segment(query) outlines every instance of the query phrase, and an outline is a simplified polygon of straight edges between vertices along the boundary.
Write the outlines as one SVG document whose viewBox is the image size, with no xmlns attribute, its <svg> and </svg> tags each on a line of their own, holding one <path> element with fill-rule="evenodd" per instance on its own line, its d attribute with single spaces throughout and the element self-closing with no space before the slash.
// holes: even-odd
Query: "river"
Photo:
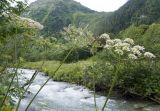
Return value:
<svg viewBox="0 0 160 111">
<path fill-rule="evenodd" d="M 93 91 L 90 90 L 82 86 L 78 86 L 74 84 L 70 84 L 65 82 L 58 82 L 50 80 L 38 95 L 29 109 L 29 111 L 95 111 L 94 104 Z M 160 105 L 155 105 L 154 103 L 142 101 L 140 103 L 137 99 L 137 101 L 128 101 L 124 99 L 113 98 L 109 100 L 108 105 L 105 111 L 160 111 Z M 48 78 L 44 73 L 40 72 L 39 72 L 29 89 L 27 94 L 26 94 L 24 99 L 22 101 L 19 108 L 19 111 L 24 111 L 24 110 L 33 96 L 38 90 L 40 87 Z M 22 85 L 27 82 L 26 81 L 30 79 L 35 71 L 33 70 L 24 69 L 20 69 L 18 70 L 19 76 L 19 81 L 20 85 Z M 97 106 L 101 109 L 103 104 L 105 100 L 105 96 L 97 95 L 96 96 Z M 11 97 L 14 99 L 15 103 L 18 101 L 18 97 Z"/>
</svg>

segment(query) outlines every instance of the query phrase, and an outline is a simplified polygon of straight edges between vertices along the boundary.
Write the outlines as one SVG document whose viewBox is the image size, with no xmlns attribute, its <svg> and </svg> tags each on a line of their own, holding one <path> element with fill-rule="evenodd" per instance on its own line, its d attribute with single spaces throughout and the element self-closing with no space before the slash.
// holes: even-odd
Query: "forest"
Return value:
<svg viewBox="0 0 160 111">
<path fill-rule="evenodd" d="M 1 0 L 0 3 L 0 111 L 83 111 L 113 111 L 132 111 L 159 111 L 160 109 L 160 26 L 160 0 L 128 0 L 127 3 L 114 12 L 98 12 L 90 9 L 73 0 L 38 0 L 30 4 L 16 0 Z M 39 103 L 44 101 L 42 95 L 42 94 L 48 85 L 48 83 L 52 83 L 61 85 L 66 89 L 73 86 L 76 89 L 68 94 L 77 96 L 85 90 L 90 90 L 93 100 L 92 99 L 93 104 L 88 106 L 89 105 L 85 103 L 84 109 L 67 106 L 65 102 L 64 103 L 66 105 L 65 109 L 57 109 L 58 105 L 63 105 L 62 101 L 58 104 L 55 100 L 55 107 L 46 105 L 50 103 Z M 118 98 L 122 98 L 128 102 L 130 100 L 147 101 L 148 104 L 137 104 L 130 107 L 127 102 L 124 106 L 129 107 L 133 109 L 119 109 L 122 107 L 116 107 L 117 105 L 110 110 L 110 102 L 114 97 Z M 67 101 L 72 98 L 67 95 L 65 95 L 62 100 Z M 37 81 L 41 84 L 37 87 L 34 85 Z M 74 86 L 75 85 L 82 88 L 82 92 Z M 50 89 L 47 94 L 49 94 L 55 93 Z M 28 70 L 28 74 L 23 74 L 24 70 Z M 99 96 L 104 97 L 105 98 L 99 101 Z M 83 100 L 88 100 L 89 96 L 83 98 Z M 73 103 L 78 107 L 73 98 Z M 41 104 L 38 110 L 36 109 L 39 104 Z M 64 82 L 69 86 L 63 86 Z M 36 92 L 32 92 L 33 89 L 37 89 Z M 56 97 L 62 97 L 63 94 L 58 96 Z M 30 78 L 31 71 L 33 73 Z M 73 93 L 78 90 L 80 92 Z"/>
</svg>

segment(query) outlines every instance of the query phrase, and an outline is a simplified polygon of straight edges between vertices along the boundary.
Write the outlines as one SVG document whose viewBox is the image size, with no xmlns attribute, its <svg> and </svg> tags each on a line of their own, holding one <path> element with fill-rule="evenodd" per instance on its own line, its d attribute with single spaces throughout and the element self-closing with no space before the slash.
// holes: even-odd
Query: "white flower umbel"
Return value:
<svg viewBox="0 0 160 111">
<path fill-rule="evenodd" d="M 40 24 L 40 23 L 33 20 L 29 18 L 19 17 L 20 20 L 27 23 L 30 27 L 35 28 L 42 30 L 44 27 L 44 26 Z"/>
<path fill-rule="evenodd" d="M 109 49 L 116 53 L 120 55 L 128 55 L 129 59 L 133 59 L 136 60 L 134 59 L 145 58 L 143 57 L 148 58 L 155 58 L 156 56 L 149 52 L 145 52 L 144 54 L 145 47 L 144 49 L 144 46 L 137 45 L 133 45 L 134 43 L 134 41 L 132 39 L 128 38 L 127 38 L 123 41 L 119 39 L 110 39 L 106 41 L 106 46 L 105 44 L 104 48 Z M 143 55 L 145 56 L 142 56 Z"/>
<path fill-rule="evenodd" d="M 124 54 L 122 50 L 118 49 L 116 49 L 115 52 L 120 55 L 123 55 Z"/>
<path fill-rule="evenodd" d="M 121 49 L 122 47 L 122 43 L 116 43 L 113 47 L 116 49 Z"/>
<path fill-rule="evenodd" d="M 114 45 L 114 41 L 112 40 L 107 40 L 106 43 L 108 45 Z"/>
<path fill-rule="evenodd" d="M 104 48 L 109 49 L 113 48 L 112 47 L 111 45 L 106 44 L 104 47 Z"/>
<path fill-rule="evenodd" d="M 134 44 L 134 40 L 129 38 L 127 38 L 123 41 L 125 42 L 133 45 Z"/>
<path fill-rule="evenodd" d="M 137 56 L 133 54 L 130 54 L 128 55 L 129 59 L 132 59 L 135 60 L 139 58 Z"/>
<path fill-rule="evenodd" d="M 127 51 L 130 52 L 130 47 L 126 46 L 123 46 L 122 49 L 123 51 Z"/>
<path fill-rule="evenodd" d="M 155 58 L 157 57 L 153 54 L 149 52 L 145 52 L 144 55 L 144 57 L 152 59 L 150 58 Z"/>
<path fill-rule="evenodd" d="M 137 48 L 131 48 L 131 52 L 136 55 L 139 56 L 143 55 L 142 54 Z"/>
<path fill-rule="evenodd" d="M 124 47 L 127 46 L 125 47 L 130 47 L 130 44 L 128 43 L 122 43 L 122 46 Z"/>
<path fill-rule="evenodd" d="M 115 39 L 112 41 L 116 44 L 117 43 L 121 43 L 123 42 L 119 39 Z"/>
<path fill-rule="evenodd" d="M 108 40 L 110 39 L 110 36 L 107 34 L 105 33 L 101 35 L 100 38 Z"/>
<path fill-rule="evenodd" d="M 136 48 L 137 50 L 144 51 L 145 50 L 144 46 L 137 45 L 132 48 Z"/>
</svg>

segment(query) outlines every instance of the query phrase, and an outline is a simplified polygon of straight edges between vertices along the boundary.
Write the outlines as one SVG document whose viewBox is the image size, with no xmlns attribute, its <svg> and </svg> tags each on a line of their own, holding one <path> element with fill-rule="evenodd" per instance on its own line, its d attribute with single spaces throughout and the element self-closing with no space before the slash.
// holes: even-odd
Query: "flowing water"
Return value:
<svg viewBox="0 0 160 111">
<path fill-rule="evenodd" d="M 82 86 L 78 86 L 76 85 L 63 82 L 58 82 L 50 80 L 38 95 L 29 109 L 29 111 L 95 111 L 94 103 L 93 92 L 86 88 Z M 159 105 L 155 105 L 152 103 L 148 102 L 128 101 L 127 101 L 123 99 L 119 99 L 115 98 L 116 99 L 110 99 L 108 103 L 108 105 L 105 111 L 160 111 L 160 107 Z M 28 93 L 25 96 L 20 105 L 19 111 L 24 111 L 29 102 L 33 96 L 38 90 L 40 87 L 48 78 L 44 73 L 39 72 L 29 89 Z M 26 81 L 30 79 L 35 71 L 33 70 L 24 69 L 20 69 L 18 70 L 19 74 L 19 81 L 20 85 L 22 85 L 27 82 Z M 101 109 L 103 105 L 105 100 L 105 96 L 96 95 L 97 106 Z M 18 99 L 19 98 L 13 97 L 13 98 L 17 103 Z"/>
</svg>

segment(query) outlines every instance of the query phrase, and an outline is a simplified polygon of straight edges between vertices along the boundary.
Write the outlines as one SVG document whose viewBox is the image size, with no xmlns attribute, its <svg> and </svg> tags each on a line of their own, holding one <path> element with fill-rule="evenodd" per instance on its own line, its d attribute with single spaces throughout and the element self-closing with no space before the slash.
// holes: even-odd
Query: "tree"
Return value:
<svg viewBox="0 0 160 111">
<path fill-rule="evenodd" d="M 25 7 L 26 9 L 27 4 L 23 2 L 14 0 L 1 0 L 0 3 L 0 24 L 2 24 L 4 20 L 8 20 L 9 19 L 11 14 L 15 14 L 20 15 L 23 10 L 24 12 Z"/>
</svg>

